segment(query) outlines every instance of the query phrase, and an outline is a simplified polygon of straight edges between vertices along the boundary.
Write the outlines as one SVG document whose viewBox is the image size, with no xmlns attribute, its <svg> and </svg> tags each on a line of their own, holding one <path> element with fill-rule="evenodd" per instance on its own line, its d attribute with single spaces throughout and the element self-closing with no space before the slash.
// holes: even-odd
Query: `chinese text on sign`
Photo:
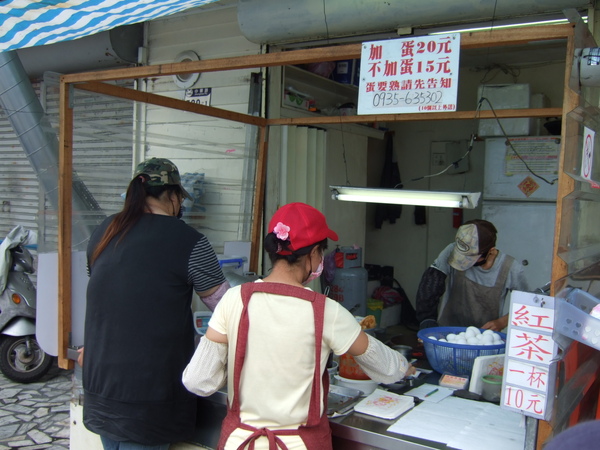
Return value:
<svg viewBox="0 0 600 450">
<path fill-rule="evenodd" d="M 383 114 L 456 111 L 460 42 L 460 33 L 370 42 L 363 43 L 361 57 L 358 114 Z"/>
</svg>

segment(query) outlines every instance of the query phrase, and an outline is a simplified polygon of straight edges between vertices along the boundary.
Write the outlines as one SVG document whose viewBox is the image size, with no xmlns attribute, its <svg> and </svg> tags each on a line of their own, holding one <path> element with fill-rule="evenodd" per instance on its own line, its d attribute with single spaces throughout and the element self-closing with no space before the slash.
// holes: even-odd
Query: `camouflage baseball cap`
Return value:
<svg viewBox="0 0 600 450">
<path fill-rule="evenodd" d="M 165 158 L 151 158 L 139 164 L 136 168 L 133 179 L 142 174 L 148 175 L 149 179 L 147 183 L 151 186 L 178 185 L 182 190 L 183 195 L 193 201 L 193 197 L 183 188 L 177 166 L 169 160 Z"/>
</svg>

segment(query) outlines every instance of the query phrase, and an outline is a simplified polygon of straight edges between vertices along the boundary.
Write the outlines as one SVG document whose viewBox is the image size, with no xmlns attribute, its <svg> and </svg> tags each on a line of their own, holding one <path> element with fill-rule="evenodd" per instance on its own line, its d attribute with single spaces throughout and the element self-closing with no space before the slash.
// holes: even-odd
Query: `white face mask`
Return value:
<svg viewBox="0 0 600 450">
<path fill-rule="evenodd" d="M 320 263 L 315 272 L 311 272 L 307 279 L 303 283 L 303 285 L 305 285 L 316 279 L 320 277 L 323 271 L 324 267 L 323 257 Z"/>
</svg>

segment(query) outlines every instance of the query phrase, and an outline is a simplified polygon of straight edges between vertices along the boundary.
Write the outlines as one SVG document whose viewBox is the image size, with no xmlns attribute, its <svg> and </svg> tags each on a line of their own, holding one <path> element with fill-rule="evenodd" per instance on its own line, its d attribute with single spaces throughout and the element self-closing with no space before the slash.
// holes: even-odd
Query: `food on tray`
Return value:
<svg viewBox="0 0 600 450">
<path fill-rule="evenodd" d="M 375 317 L 373 315 L 370 315 L 366 316 L 361 320 L 360 325 L 362 330 L 375 328 L 377 324 L 376 321 Z"/>
</svg>

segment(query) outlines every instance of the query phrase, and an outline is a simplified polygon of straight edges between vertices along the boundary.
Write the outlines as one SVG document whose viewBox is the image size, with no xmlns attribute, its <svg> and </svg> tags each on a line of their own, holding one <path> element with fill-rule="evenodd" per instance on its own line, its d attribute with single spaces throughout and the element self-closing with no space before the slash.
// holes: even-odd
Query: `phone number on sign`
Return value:
<svg viewBox="0 0 600 450">
<path fill-rule="evenodd" d="M 417 92 L 411 91 L 404 94 L 397 92 L 383 92 L 374 94 L 372 99 L 374 107 L 383 107 L 404 105 L 409 106 L 432 105 L 441 104 L 443 100 L 443 91 L 423 91 Z"/>
</svg>

